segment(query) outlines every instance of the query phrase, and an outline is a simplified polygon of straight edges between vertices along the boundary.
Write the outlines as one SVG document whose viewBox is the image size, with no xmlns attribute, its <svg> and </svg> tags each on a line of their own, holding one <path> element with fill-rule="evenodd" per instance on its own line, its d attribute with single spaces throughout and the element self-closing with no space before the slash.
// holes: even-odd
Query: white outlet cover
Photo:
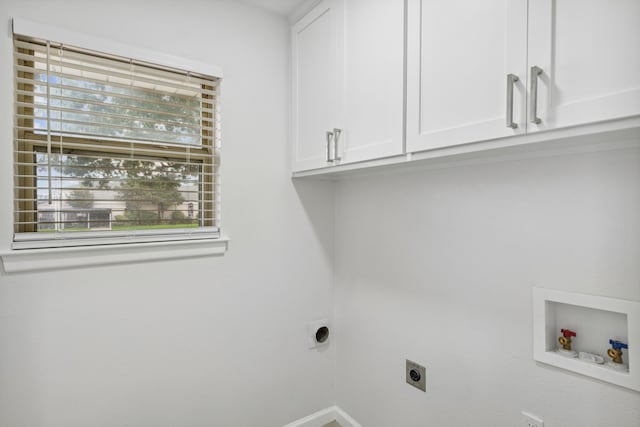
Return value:
<svg viewBox="0 0 640 427">
<path fill-rule="evenodd" d="M 523 427 L 544 427 L 544 421 L 538 417 L 532 414 L 523 411 L 522 413 L 524 422 L 523 423 Z"/>
<path fill-rule="evenodd" d="M 309 349 L 317 348 L 322 347 L 328 345 L 331 339 L 332 331 L 331 325 L 328 319 L 320 319 L 307 323 L 307 344 Z M 324 326 L 329 329 L 329 335 L 326 341 L 321 343 L 316 340 L 316 334 L 317 330 Z"/>
</svg>

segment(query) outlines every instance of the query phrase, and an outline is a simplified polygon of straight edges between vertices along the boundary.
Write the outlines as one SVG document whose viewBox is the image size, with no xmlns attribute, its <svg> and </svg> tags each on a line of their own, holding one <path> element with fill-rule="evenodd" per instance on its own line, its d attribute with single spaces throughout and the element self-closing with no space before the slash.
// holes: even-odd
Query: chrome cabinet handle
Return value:
<svg viewBox="0 0 640 427">
<path fill-rule="evenodd" d="M 339 138 L 341 134 L 341 129 L 336 128 L 335 127 L 333 131 L 334 137 L 334 161 L 339 160 L 341 160 L 341 156 L 338 155 L 339 151 L 338 146 Z"/>
<path fill-rule="evenodd" d="M 332 162 L 333 160 L 331 157 L 331 143 L 333 139 L 334 134 L 330 131 L 328 131 L 326 132 L 327 152 L 327 157 L 326 161 L 328 162 Z"/>
<path fill-rule="evenodd" d="M 543 121 L 537 116 L 537 95 L 538 77 L 544 72 L 541 68 L 537 66 L 533 66 L 531 69 L 531 75 L 530 80 L 531 84 L 530 91 L 530 122 L 535 124 L 539 124 Z"/>
<path fill-rule="evenodd" d="M 509 128 L 515 129 L 519 126 L 513 122 L 513 91 L 515 82 L 519 82 L 519 77 L 513 74 L 507 74 L 507 88 L 506 95 L 507 93 L 506 102 L 506 126 Z"/>
</svg>

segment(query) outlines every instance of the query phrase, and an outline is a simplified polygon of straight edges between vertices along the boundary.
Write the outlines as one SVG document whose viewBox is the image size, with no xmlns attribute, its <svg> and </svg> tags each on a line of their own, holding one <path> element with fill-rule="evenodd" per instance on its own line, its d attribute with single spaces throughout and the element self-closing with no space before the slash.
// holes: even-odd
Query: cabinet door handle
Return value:
<svg viewBox="0 0 640 427">
<path fill-rule="evenodd" d="M 337 160 L 341 160 L 341 156 L 338 155 L 339 151 L 338 145 L 340 134 L 341 136 L 341 129 L 336 128 L 335 127 L 333 131 L 334 139 L 334 161 Z"/>
<path fill-rule="evenodd" d="M 507 88 L 506 95 L 507 93 L 506 104 L 506 126 L 509 128 L 515 129 L 519 126 L 513 122 L 513 91 L 515 82 L 519 82 L 519 77 L 513 74 L 507 74 Z"/>
<path fill-rule="evenodd" d="M 541 68 L 537 66 L 533 66 L 531 69 L 531 75 L 530 80 L 531 84 L 530 89 L 530 122 L 535 124 L 539 124 L 543 121 L 537 116 L 537 95 L 538 77 L 544 72 Z"/>
<path fill-rule="evenodd" d="M 331 154 L 331 143 L 333 139 L 334 133 L 330 131 L 327 131 L 326 134 L 327 155 L 327 157 L 326 162 L 331 162 L 335 159 L 332 159 Z"/>
</svg>

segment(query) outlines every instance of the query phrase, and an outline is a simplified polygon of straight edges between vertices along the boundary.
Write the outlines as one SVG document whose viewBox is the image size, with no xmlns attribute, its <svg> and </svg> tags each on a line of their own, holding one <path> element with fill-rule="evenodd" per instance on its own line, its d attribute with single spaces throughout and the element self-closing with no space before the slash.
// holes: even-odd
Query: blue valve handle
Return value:
<svg viewBox="0 0 640 427">
<path fill-rule="evenodd" d="M 628 344 L 616 340 L 610 339 L 609 342 L 613 349 L 617 350 L 622 349 L 628 349 Z"/>
</svg>

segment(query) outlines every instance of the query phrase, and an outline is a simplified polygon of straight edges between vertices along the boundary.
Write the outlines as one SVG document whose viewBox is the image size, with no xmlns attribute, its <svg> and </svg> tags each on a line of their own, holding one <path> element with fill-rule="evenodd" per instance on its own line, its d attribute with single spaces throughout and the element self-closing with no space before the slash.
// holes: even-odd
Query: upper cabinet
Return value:
<svg viewBox="0 0 640 427">
<path fill-rule="evenodd" d="M 640 0 L 323 0 L 308 14 L 293 26 L 293 170 L 307 174 L 324 173 L 344 164 L 388 158 L 375 164 L 397 163 L 444 153 L 443 148 L 499 139 L 502 146 L 527 141 L 558 138 L 560 134 L 614 130 L 618 127 L 640 126 Z M 493 143 L 456 148 L 456 152 L 481 150 Z M 564 129 L 560 132 L 535 133 Z"/>
<path fill-rule="evenodd" d="M 344 12 L 342 0 L 324 0 L 292 27 L 293 101 L 292 109 L 293 115 L 293 171 L 318 168 L 332 164 L 339 156 L 337 152 L 344 116 Z"/>
<path fill-rule="evenodd" d="M 530 72 L 530 112 L 528 131 L 536 131 L 633 116 L 640 114 L 640 0 L 529 0 L 529 39 L 528 64 Z"/>
<path fill-rule="evenodd" d="M 403 154 L 404 68 L 404 2 L 395 0 L 345 0 L 345 127 L 343 131 L 342 158 L 341 163 L 349 163 Z"/>
<path fill-rule="evenodd" d="M 431 1 L 423 0 L 409 0 L 407 39 L 407 152 L 413 152 L 527 133 L 638 115 L 640 109 L 640 2 L 633 0 L 489 0 L 479 2 L 464 0 Z"/>
<path fill-rule="evenodd" d="M 375 159 L 403 153 L 404 65 L 404 2 L 381 0 L 323 0 L 292 28 L 293 100 L 293 171 L 299 171 Z"/>
<path fill-rule="evenodd" d="M 434 1 L 408 0 L 407 71 L 407 151 L 412 152 L 475 141 L 516 135 L 525 131 L 527 22 L 527 0 L 488 0 L 480 1 L 458 0 Z"/>
</svg>

